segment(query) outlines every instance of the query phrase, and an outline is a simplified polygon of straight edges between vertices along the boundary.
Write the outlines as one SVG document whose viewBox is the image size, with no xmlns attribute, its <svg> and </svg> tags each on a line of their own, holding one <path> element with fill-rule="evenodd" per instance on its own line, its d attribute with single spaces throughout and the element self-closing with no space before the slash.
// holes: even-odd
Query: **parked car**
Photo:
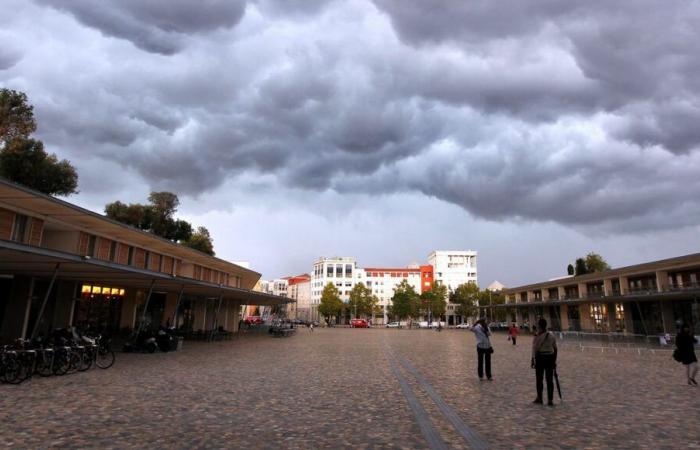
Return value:
<svg viewBox="0 0 700 450">
<path fill-rule="evenodd" d="M 401 326 L 399 322 L 389 322 L 391 323 L 387 323 L 385 327 L 388 328 L 401 328 Z"/>
<path fill-rule="evenodd" d="M 421 328 L 429 328 L 429 325 L 427 321 L 421 321 L 419 322 L 418 323 L 418 327 Z"/>
<path fill-rule="evenodd" d="M 352 319 L 350 324 L 352 328 L 369 328 L 370 326 L 369 322 L 367 320 L 363 319 Z"/>
<path fill-rule="evenodd" d="M 458 329 L 471 329 L 471 325 L 465 322 L 466 323 L 461 323 L 456 326 L 455 328 Z"/>
<path fill-rule="evenodd" d="M 249 325 L 260 325 L 264 323 L 264 322 L 260 316 L 247 316 L 244 320 L 244 324 Z"/>
</svg>

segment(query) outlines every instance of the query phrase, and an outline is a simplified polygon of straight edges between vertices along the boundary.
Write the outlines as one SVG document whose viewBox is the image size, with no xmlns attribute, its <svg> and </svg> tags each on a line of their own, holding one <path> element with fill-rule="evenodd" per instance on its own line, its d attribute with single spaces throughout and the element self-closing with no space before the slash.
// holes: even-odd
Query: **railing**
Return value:
<svg viewBox="0 0 700 450">
<path fill-rule="evenodd" d="M 554 331 L 560 342 L 573 345 L 618 348 L 658 348 L 673 349 L 675 342 L 675 336 L 671 334 L 648 335 L 614 332 L 607 333 L 576 331 Z"/>
</svg>

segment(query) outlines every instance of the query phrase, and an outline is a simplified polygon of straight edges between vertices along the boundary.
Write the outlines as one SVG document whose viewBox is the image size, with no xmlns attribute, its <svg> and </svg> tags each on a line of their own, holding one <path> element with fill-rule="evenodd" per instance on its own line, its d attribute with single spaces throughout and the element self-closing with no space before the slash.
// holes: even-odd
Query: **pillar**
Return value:
<svg viewBox="0 0 700 450">
<path fill-rule="evenodd" d="M 620 288 L 620 294 L 623 295 L 627 294 L 629 291 L 629 284 L 628 277 L 624 276 L 620 276 L 619 278 Z"/>
<path fill-rule="evenodd" d="M 239 313 L 240 309 L 240 305 L 238 302 L 229 300 L 227 307 L 227 324 L 225 328 L 229 331 L 234 332 L 238 332 L 240 318 Z"/>
<path fill-rule="evenodd" d="M 515 312 L 516 318 L 516 322 L 518 325 L 522 325 L 524 322 L 524 320 L 522 308 L 515 307 Z"/>
<path fill-rule="evenodd" d="M 28 322 L 31 305 L 31 300 L 34 290 L 34 278 L 25 276 L 15 276 L 13 280 L 11 290 L 5 311 L 0 332 L 0 336 L 5 340 L 12 340 L 26 337 L 27 333 Z"/>
<path fill-rule="evenodd" d="M 174 315 L 177 304 L 177 301 L 179 296 L 179 292 L 167 292 L 166 295 L 163 316 L 161 325 L 166 326 L 167 324 L 174 325 L 173 320 Z"/>
<path fill-rule="evenodd" d="M 588 292 L 587 291 L 587 287 L 586 283 L 578 283 L 578 297 L 582 299 L 587 297 Z"/>
<path fill-rule="evenodd" d="M 548 288 L 544 288 L 540 290 L 541 294 L 541 297 L 542 301 L 548 301 L 549 299 L 549 290 Z"/>
<path fill-rule="evenodd" d="M 193 330 L 206 330 L 206 301 L 203 297 L 194 301 L 193 312 Z"/>
<path fill-rule="evenodd" d="M 616 317 L 616 303 L 607 303 L 607 308 L 608 318 L 607 322 L 609 331 L 612 332 L 617 332 L 618 325 Z"/>
<path fill-rule="evenodd" d="M 663 292 L 667 290 L 668 288 L 669 281 L 668 272 L 666 271 L 656 271 L 655 276 L 656 274 L 656 283 L 658 292 Z"/>
<path fill-rule="evenodd" d="M 566 291 L 564 286 L 558 286 L 558 298 L 561 299 L 565 299 L 566 297 Z"/>
<path fill-rule="evenodd" d="M 56 288 L 56 300 L 52 324 L 52 328 L 66 328 L 73 324 L 72 323 L 75 302 L 75 298 L 77 294 L 76 283 L 67 281 L 58 281 Z"/>
<path fill-rule="evenodd" d="M 532 326 L 537 324 L 537 318 L 536 316 L 533 308 L 528 308 L 527 311 L 527 315 L 530 329 L 532 329 Z"/>
<path fill-rule="evenodd" d="M 603 284 L 604 296 L 609 297 L 613 295 L 612 290 L 612 279 L 608 278 L 603 279 Z"/>
<path fill-rule="evenodd" d="M 624 313 L 624 319 L 625 333 L 634 333 L 634 322 L 632 312 L 632 303 L 623 303 Z"/>
</svg>

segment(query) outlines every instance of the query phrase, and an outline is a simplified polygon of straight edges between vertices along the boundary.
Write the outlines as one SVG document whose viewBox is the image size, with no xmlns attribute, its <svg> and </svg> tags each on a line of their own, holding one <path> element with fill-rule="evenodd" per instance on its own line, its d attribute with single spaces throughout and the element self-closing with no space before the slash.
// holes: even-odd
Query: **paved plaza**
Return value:
<svg viewBox="0 0 700 450">
<path fill-rule="evenodd" d="M 117 362 L 111 370 L 94 370 L 62 377 L 36 378 L 18 386 L 1 385 L 0 446 L 15 448 L 57 447 L 106 448 L 430 448 L 700 448 L 700 389 L 686 386 L 681 366 L 672 362 L 668 353 L 649 355 L 584 352 L 568 347 L 560 352 L 559 372 L 565 401 L 552 408 L 530 404 L 534 396 L 534 372 L 529 367 L 531 338 L 522 336 L 514 348 L 502 334 L 494 336 L 494 382 L 480 381 L 476 378 L 475 341 L 470 331 L 449 330 L 439 333 L 430 330 L 336 329 L 302 330 L 291 338 L 277 339 L 250 333 L 232 341 L 211 343 L 186 342 L 183 352 L 164 354 L 117 354 Z"/>
</svg>

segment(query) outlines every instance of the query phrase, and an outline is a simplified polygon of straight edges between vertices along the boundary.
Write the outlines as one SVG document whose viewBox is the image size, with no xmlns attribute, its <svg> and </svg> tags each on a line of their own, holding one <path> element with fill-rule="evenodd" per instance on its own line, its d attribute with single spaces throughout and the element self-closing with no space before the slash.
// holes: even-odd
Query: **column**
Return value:
<svg viewBox="0 0 700 450">
<path fill-rule="evenodd" d="M 544 288 L 540 290 L 541 294 L 542 301 L 548 301 L 549 299 L 549 290 L 548 288 Z"/>
<path fill-rule="evenodd" d="M 607 298 L 608 297 L 613 295 L 612 290 L 612 279 L 606 277 L 603 281 L 604 294 Z"/>
<path fill-rule="evenodd" d="M 624 276 L 620 276 L 619 278 L 620 286 L 620 291 L 621 295 L 626 295 L 629 291 L 629 284 L 628 277 Z"/>
<path fill-rule="evenodd" d="M 166 295 L 163 316 L 161 325 L 165 326 L 168 324 L 173 325 L 173 318 L 177 304 L 177 301 L 179 296 L 179 292 L 167 292 Z"/>
<path fill-rule="evenodd" d="M 530 330 L 532 329 L 532 326 L 537 324 L 537 318 L 533 309 L 534 308 L 528 308 L 527 311 L 528 319 Z"/>
<path fill-rule="evenodd" d="M 634 334 L 634 322 L 632 312 L 632 303 L 623 303 L 624 313 L 624 319 L 625 333 L 629 333 Z"/>
<path fill-rule="evenodd" d="M 578 283 L 578 297 L 581 298 L 586 298 L 587 296 L 587 287 L 586 283 Z"/>
<path fill-rule="evenodd" d="M 566 295 L 566 291 L 564 286 L 558 286 L 558 295 L 559 299 L 564 299 Z"/>
<path fill-rule="evenodd" d="M 4 317 L 1 325 L 0 336 L 5 340 L 12 340 L 26 337 L 29 316 L 31 305 L 31 300 L 34 290 L 34 278 L 25 276 L 15 276 L 13 280 L 8 302 L 6 306 Z"/>
<path fill-rule="evenodd" d="M 667 290 L 668 286 L 668 277 L 669 279 L 667 271 L 656 271 L 655 276 L 656 274 L 656 283 L 658 292 L 663 292 Z"/>
<path fill-rule="evenodd" d="M 238 331 L 240 318 L 239 316 L 240 306 L 238 302 L 233 301 L 229 301 L 227 313 L 228 318 L 227 319 L 227 325 L 226 329 L 229 331 L 236 332 Z"/>
<path fill-rule="evenodd" d="M 613 303 L 607 303 L 608 321 L 608 328 L 610 332 L 618 332 L 618 325 L 616 317 L 616 308 L 617 304 Z"/>
<path fill-rule="evenodd" d="M 516 322 L 519 326 L 523 324 L 524 322 L 524 320 L 522 308 L 518 307 L 515 307 L 516 321 Z"/>
</svg>

